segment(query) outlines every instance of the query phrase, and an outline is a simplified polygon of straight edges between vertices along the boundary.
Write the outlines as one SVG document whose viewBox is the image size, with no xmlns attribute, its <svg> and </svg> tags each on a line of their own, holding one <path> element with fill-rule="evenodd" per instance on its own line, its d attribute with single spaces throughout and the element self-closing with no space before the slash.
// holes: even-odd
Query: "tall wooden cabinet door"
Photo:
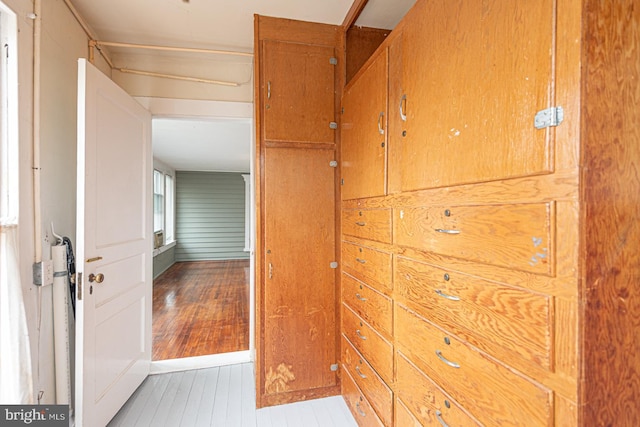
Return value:
<svg viewBox="0 0 640 427">
<path fill-rule="evenodd" d="M 264 306 L 262 310 L 264 389 L 266 395 L 308 390 L 337 385 L 336 373 L 331 371 L 331 365 L 337 363 L 336 344 L 336 279 L 331 264 L 335 259 L 335 169 L 328 164 L 334 157 L 334 150 L 315 149 L 266 148 L 264 156 L 264 192 L 263 196 L 264 246 Z"/>
<path fill-rule="evenodd" d="M 541 0 L 533 2 L 506 0 L 465 1 L 461 0 L 425 0 L 412 10 L 402 34 L 403 83 L 406 94 L 404 106 L 406 136 L 403 141 L 402 158 L 402 190 L 412 190 L 548 173 L 553 171 L 553 128 L 536 129 L 533 122 L 537 112 L 554 106 L 555 21 L 555 0 Z"/>
<path fill-rule="evenodd" d="M 388 55 L 385 48 L 368 67 L 357 77 L 346 91 L 343 97 L 343 112 L 341 130 L 341 150 L 342 200 L 379 196 L 386 194 L 386 161 L 387 105 Z"/>
<path fill-rule="evenodd" d="M 335 120 L 335 66 L 331 62 L 331 58 L 335 57 L 335 51 L 333 47 L 274 41 L 268 40 L 263 42 L 262 55 L 262 85 L 264 105 L 263 116 L 264 139 L 268 141 L 281 141 L 315 143 L 334 143 L 336 130 L 330 126 Z"/>
</svg>

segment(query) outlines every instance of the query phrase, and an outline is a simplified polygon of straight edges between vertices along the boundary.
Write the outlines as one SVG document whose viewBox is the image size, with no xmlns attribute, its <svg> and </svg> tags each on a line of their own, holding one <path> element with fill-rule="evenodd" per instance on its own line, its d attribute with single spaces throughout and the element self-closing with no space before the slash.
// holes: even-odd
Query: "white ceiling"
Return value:
<svg viewBox="0 0 640 427">
<path fill-rule="evenodd" d="M 253 20 L 255 14 L 339 25 L 344 19 L 354 0 L 91 0 L 71 0 L 98 40 L 139 44 L 231 50 L 249 53 L 253 51 Z M 234 119 L 188 120 L 170 119 L 154 119 L 153 132 L 154 156 L 178 170 L 190 170 L 249 171 L 250 121 Z M 370 0 L 355 25 L 377 28 L 392 29 L 416 0 Z M 146 70 L 153 71 L 156 64 L 160 69 L 168 54 L 132 49 L 109 48 L 115 67 L 126 67 L 130 63 L 144 64 Z M 251 57 L 220 57 L 216 61 L 246 62 L 250 71 Z M 184 64 L 188 59 L 182 54 L 171 54 Z"/>
<path fill-rule="evenodd" d="M 250 119 L 225 118 L 221 119 L 190 119 L 154 118 L 152 122 L 153 145 L 154 157 L 178 170 L 234 172 L 249 173 L 251 134 L 252 128 Z"/>
</svg>

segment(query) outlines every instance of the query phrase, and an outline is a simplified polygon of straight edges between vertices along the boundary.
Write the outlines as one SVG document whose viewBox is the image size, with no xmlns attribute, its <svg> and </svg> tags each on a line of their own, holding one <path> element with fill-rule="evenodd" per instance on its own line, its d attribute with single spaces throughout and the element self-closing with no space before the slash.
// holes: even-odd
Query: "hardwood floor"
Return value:
<svg viewBox="0 0 640 427">
<path fill-rule="evenodd" d="M 249 260 L 230 260 L 228 261 L 204 261 L 176 263 L 154 281 L 153 290 L 153 360 L 163 360 L 249 350 Z"/>
<path fill-rule="evenodd" d="M 183 427 L 211 426 L 226 427 L 358 427 L 342 397 L 338 396 L 260 409 L 256 411 L 255 392 L 255 377 L 252 363 L 234 365 L 149 376 L 115 416 L 107 427 L 154 426 Z"/>
</svg>

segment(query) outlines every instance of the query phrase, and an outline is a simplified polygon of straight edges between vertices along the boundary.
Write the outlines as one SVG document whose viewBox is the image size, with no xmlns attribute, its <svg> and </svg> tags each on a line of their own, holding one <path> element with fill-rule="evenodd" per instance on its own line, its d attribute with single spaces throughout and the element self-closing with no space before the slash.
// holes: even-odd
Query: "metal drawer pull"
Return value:
<svg viewBox="0 0 640 427">
<path fill-rule="evenodd" d="M 407 117 L 404 111 L 404 106 L 407 98 L 407 94 L 403 94 L 400 100 L 399 108 L 400 114 L 402 121 L 406 121 L 407 119 Z"/>
<path fill-rule="evenodd" d="M 367 224 L 364 222 L 356 222 L 356 225 L 360 226 L 364 226 Z"/>
<path fill-rule="evenodd" d="M 454 301 L 460 301 L 460 298 L 456 296 L 449 295 L 442 292 L 441 290 L 437 289 L 434 291 L 440 296 L 446 299 L 448 299 Z"/>
<path fill-rule="evenodd" d="M 360 409 L 360 402 L 357 402 L 356 404 L 356 408 L 359 415 L 363 417 L 367 416 L 366 415 L 366 413 Z"/>
<path fill-rule="evenodd" d="M 358 258 L 356 258 L 356 261 L 362 264 L 365 264 L 366 262 L 366 260 Z"/>
<path fill-rule="evenodd" d="M 362 335 L 359 329 L 357 329 L 356 332 L 357 336 L 363 340 L 367 340 L 367 337 Z"/>
<path fill-rule="evenodd" d="M 435 352 L 438 358 L 446 364 L 454 368 L 460 368 L 460 365 L 457 363 L 450 361 L 443 356 L 441 351 L 440 350 L 436 350 Z"/>
<path fill-rule="evenodd" d="M 448 229 L 435 229 L 436 232 L 447 234 L 452 234 L 452 235 L 456 234 L 460 234 L 460 230 Z"/>
<path fill-rule="evenodd" d="M 357 365 L 355 369 L 358 374 L 361 378 L 366 379 L 367 377 L 367 376 L 363 374 L 360 370 L 360 367 L 358 366 Z"/>
<path fill-rule="evenodd" d="M 381 135 L 385 135 L 383 134 L 385 133 L 382 125 L 383 124 L 384 112 L 380 112 L 378 119 L 378 130 Z"/>
<path fill-rule="evenodd" d="M 449 427 L 449 425 L 443 420 L 442 416 L 442 412 L 440 411 L 436 411 L 436 415 L 437 419 L 439 422 L 443 427 Z"/>
<path fill-rule="evenodd" d="M 363 297 L 358 293 L 355 294 L 357 299 L 363 302 L 365 302 L 369 299 Z"/>
</svg>

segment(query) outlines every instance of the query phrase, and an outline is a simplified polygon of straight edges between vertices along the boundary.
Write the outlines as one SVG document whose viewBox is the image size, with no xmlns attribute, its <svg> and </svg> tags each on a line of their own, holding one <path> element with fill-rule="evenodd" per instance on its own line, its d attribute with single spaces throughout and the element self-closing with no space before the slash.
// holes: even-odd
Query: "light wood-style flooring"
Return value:
<svg viewBox="0 0 640 427">
<path fill-rule="evenodd" d="M 211 426 L 228 427 L 356 427 L 357 425 L 341 396 L 327 398 L 259 409 L 255 409 L 255 387 L 253 363 L 247 363 L 220 367 L 155 375 L 148 377 L 110 423 L 107 427 L 142 427 L 146 426 L 187 427 Z"/>
<path fill-rule="evenodd" d="M 153 281 L 153 360 L 163 360 L 249 350 L 249 260 L 230 260 L 228 261 L 212 261 L 180 262 L 175 264 Z"/>
</svg>

